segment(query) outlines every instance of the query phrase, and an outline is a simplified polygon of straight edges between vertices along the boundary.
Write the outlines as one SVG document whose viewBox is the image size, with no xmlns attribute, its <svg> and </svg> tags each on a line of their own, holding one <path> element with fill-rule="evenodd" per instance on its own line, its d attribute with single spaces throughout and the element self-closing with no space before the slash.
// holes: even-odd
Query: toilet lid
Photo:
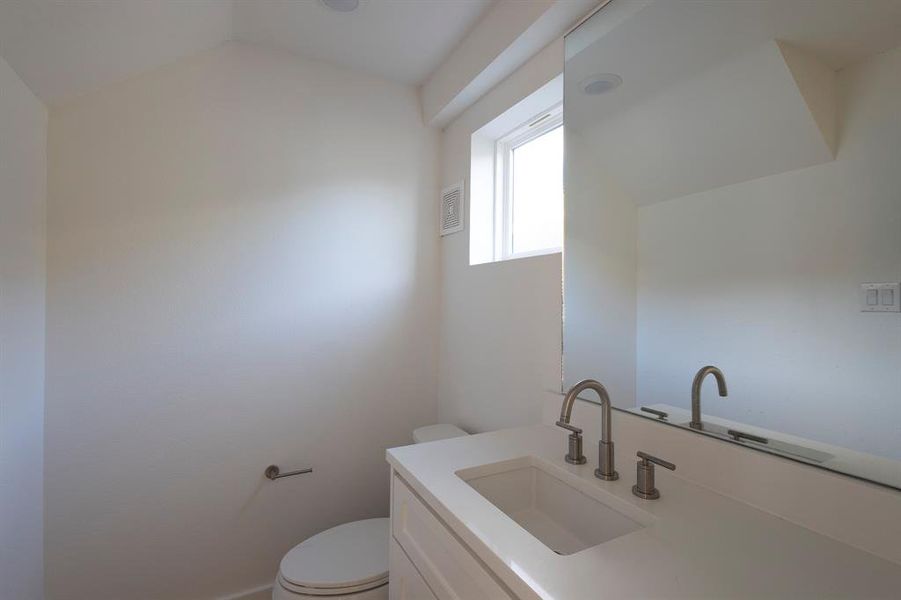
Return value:
<svg viewBox="0 0 901 600">
<path fill-rule="evenodd" d="M 388 578 L 388 548 L 390 529 L 389 518 L 376 518 L 343 524 L 314 535 L 295 547 L 285 555 L 281 562 L 280 575 L 288 583 L 305 588 L 360 588 L 369 584 L 373 586 L 382 584 Z"/>
</svg>

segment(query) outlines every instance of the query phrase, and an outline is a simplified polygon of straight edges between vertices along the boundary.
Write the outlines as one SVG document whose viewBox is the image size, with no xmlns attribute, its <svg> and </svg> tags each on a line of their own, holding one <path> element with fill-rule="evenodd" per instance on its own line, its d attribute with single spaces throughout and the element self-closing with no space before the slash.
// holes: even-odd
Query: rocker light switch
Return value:
<svg viewBox="0 0 901 600">
<path fill-rule="evenodd" d="M 879 291 L 875 289 L 866 289 L 866 306 L 875 306 L 879 304 Z"/>
<path fill-rule="evenodd" d="M 901 304 L 899 295 L 901 286 L 897 283 L 865 283 L 861 285 L 860 303 L 862 312 L 901 312 Z"/>
</svg>

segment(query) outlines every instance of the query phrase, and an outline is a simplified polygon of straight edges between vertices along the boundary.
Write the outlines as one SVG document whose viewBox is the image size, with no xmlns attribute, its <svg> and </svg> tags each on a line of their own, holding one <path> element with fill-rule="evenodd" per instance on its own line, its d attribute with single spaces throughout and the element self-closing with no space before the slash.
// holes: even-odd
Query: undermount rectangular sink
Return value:
<svg viewBox="0 0 901 600">
<path fill-rule="evenodd" d="M 458 471 L 457 475 L 476 491 L 548 548 L 561 555 L 569 555 L 641 529 L 646 526 L 637 520 L 638 516 L 624 502 L 620 512 L 595 496 L 604 496 L 603 492 L 592 494 L 591 485 L 583 482 L 579 486 L 587 489 L 579 490 L 553 473 L 553 468 L 535 457 L 524 457 Z M 612 495 L 607 501 L 623 502 Z M 624 512 L 632 512 L 628 517 Z"/>
</svg>

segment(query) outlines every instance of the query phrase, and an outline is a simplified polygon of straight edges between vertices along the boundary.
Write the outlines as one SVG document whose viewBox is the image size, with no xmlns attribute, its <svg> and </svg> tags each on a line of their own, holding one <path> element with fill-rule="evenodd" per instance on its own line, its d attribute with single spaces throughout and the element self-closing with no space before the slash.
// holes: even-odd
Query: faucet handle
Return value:
<svg viewBox="0 0 901 600">
<path fill-rule="evenodd" d="M 666 421 L 669 416 L 667 412 L 662 411 L 643 406 L 640 407 L 640 411 L 652 414 L 660 420 Z"/>
<path fill-rule="evenodd" d="M 642 451 L 638 451 L 637 456 L 641 459 L 640 464 L 643 464 L 648 467 L 648 463 L 654 463 L 672 471 L 676 470 L 676 465 L 672 463 L 646 453 Z"/>
<path fill-rule="evenodd" d="M 562 420 L 558 420 L 556 425 L 571 432 L 568 438 L 568 453 L 563 457 L 567 463 L 577 465 L 585 464 L 587 460 L 583 453 L 582 429 L 574 426 Z"/>
<path fill-rule="evenodd" d="M 672 463 L 641 451 L 637 451 L 637 455 L 640 459 L 636 465 L 636 484 L 632 488 L 633 494 L 644 499 L 656 499 L 660 497 L 660 492 L 655 486 L 655 473 L 654 464 L 659 465 L 667 469 L 672 470 L 676 470 L 676 465 Z"/>
<path fill-rule="evenodd" d="M 755 435 L 745 432 L 738 430 L 732 429 L 728 429 L 727 432 L 728 435 L 734 438 L 735 441 L 741 441 L 744 439 L 762 444 L 767 444 L 770 442 L 767 438 Z"/>
<path fill-rule="evenodd" d="M 568 423 L 561 420 L 556 421 L 556 425 L 578 435 L 582 434 L 582 429 L 572 425 Z"/>
</svg>

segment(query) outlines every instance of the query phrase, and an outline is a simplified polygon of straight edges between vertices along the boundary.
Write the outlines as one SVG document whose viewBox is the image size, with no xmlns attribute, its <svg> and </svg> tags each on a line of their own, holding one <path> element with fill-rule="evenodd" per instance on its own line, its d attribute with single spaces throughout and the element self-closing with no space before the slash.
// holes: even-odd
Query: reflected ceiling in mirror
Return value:
<svg viewBox="0 0 901 600">
<path fill-rule="evenodd" d="M 617 408 L 820 467 L 901 488 L 901 319 L 897 287 L 901 273 L 901 1 L 864 2 L 787 0 L 670 2 L 617 0 L 600 10 L 567 37 L 565 74 L 566 216 L 565 248 L 564 386 L 592 377 L 605 383 Z M 723 372 L 729 394 L 720 397 L 714 376 L 693 384 L 696 372 L 710 364 Z"/>
</svg>

